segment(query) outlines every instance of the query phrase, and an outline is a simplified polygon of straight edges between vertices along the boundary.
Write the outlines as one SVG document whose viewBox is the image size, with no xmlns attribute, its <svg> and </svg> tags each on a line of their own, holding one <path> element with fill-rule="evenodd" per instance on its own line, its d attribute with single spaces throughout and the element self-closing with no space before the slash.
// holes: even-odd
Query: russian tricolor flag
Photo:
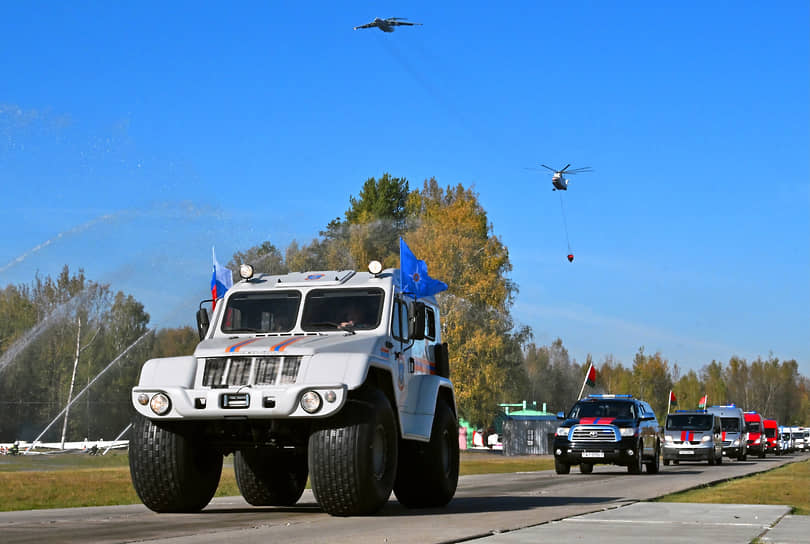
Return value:
<svg viewBox="0 0 810 544">
<path fill-rule="evenodd" d="M 233 283 L 232 274 L 230 270 L 220 265 L 216 258 L 214 249 L 212 246 L 213 268 L 213 274 L 211 282 L 211 289 L 213 301 L 212 306 L 212 310 L 215 309 L 217 299 L 222 298 L 228 289 L 232 287 Z"/>
</svg>

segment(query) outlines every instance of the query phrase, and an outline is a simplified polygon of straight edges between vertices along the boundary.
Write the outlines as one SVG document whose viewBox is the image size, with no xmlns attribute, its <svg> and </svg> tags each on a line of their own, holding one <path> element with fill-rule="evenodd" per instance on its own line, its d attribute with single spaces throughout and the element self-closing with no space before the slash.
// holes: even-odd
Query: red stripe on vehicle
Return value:
<svg viewBox="0 0 810 544">
<path fill-rule="evenodd" d="M 258 340 L 259 340 L 259 338 L 256 338 L 252 339 L 240 342 L 231 346 L 226 350 L 229 352 L 238 352 L 241 347 L 242 347 Z"/>
<path fill-rule="evenodd" d="M 271 347 L 269 351 L 283 351 L 290 345 L 305 338 L 306 337 L 300 336 L 302 337 L 296 337 L 288 339 L 282 342 L 276 344 Z"/>
</svg>

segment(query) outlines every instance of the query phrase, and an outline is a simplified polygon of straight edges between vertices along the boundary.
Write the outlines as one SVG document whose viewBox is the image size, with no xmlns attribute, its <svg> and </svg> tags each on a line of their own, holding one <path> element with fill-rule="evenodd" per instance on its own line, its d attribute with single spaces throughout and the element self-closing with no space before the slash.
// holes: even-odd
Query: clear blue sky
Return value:
<svg viewBox="0 0 810 544">
<path fill-rule="evenodd" d="M 496 233 L 509 248 L 519 293 L 514 310 L 517 320 L 532 327 L 538 344 L 560 337 L 577 360 L 611 354 L 627 366 L 640 345 L 689 370 L 730 356 L 796 358 L 804 375 L 810 376 L 810 66 L 807 1 L 780 2 L 689 2 L 670 5 L 645 2 L 515 2 L 503 7 L 491 2 L 219 3 L 182 2 L 6 4 L 0 27 L 0 180 L 4 204 L 0 219 L 0 285 L 30 282 L 35 272 L 54 275 L 65 263 L 142 300 L 157 326 L 188 325 L 211 280 L 210 246 L 224 264 L 234 252 L 269 239 L 279 247 L 313 238 L 330 219 L 341 216 L 365 179 L 387 172 L 408 179 L 414 188 L 433 175 L 442 184 L 474 185 Z M 564 199 L 575 262 L 569 265 L 558 193 L 551 192 L 550 176 L 524 167 L 569 164 L 594 167 L 594 173 L 574 177 Z M 391 33 L 351 29 L 375 17 L 399 16 L 425 24 Z"/>
</svg>

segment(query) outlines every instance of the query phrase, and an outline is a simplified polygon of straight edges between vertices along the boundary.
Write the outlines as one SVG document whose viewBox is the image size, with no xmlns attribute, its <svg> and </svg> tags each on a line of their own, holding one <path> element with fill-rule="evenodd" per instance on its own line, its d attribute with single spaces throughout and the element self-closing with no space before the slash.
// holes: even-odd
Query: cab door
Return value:
<svg viewBox="0 0 810 544">
<path fill-rule="evenodd" d="M 397 404 L 400 411 L 408 411 L 408 402 L 415 402 L 414 398 L 408 399 L 408 385 L 414 371 L 412 352 L 413 343 L 410 338 L 409 329 L 409 304 L 400 297 L 395 297 L 393 303 L 391 330 L 391 336 L 393 340 L 394 361 L 395 369 L 394 383 L 396 389 L 395 393 L 398 400 Z"/>
</svg>

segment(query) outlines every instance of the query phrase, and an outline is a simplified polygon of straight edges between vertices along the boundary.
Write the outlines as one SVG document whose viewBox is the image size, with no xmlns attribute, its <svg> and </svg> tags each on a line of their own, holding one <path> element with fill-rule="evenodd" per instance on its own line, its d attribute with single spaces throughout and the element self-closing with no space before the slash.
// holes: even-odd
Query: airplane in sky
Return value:
<svg viewBox="0 0 810 544">
<path fill-rule="evenodd" d="M 393 17 L 384 19 L 377 17 L 371 22 L 363 25 L 354 27 L 354 30 L 378 27 L 381 31 L 389 33 L 394 31 L 396 26 L 421 26 L 422 23 L 407 22 L 406 18 Z"/>
</svg>

